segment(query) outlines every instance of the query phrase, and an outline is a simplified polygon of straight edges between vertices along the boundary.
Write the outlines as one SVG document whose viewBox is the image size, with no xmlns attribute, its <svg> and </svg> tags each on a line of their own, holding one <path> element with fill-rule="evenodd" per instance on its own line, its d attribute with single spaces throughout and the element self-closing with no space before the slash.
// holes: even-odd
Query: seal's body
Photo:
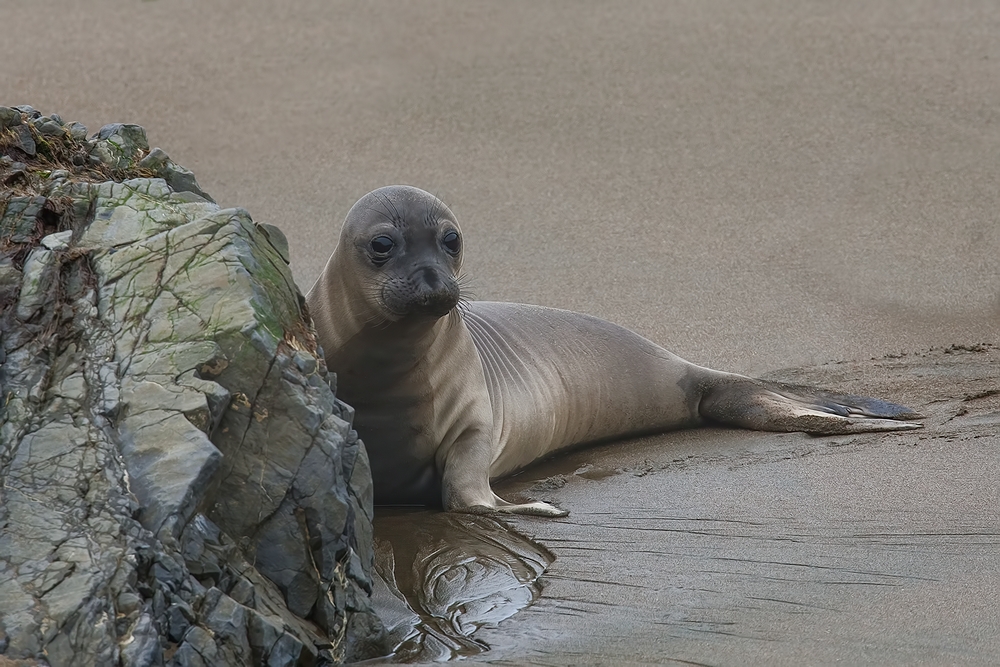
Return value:
<svg viewBox="0 0 1000 667">
<path fill-rule="evenodd" d="M 587 315 L 523 304 L 461 301 L 459 285 L 462 249 L 461 234 L 452 212 L 436 198 L 416 188 L 392 186 L 367 194 L 349 212 L 338 246 L 306 299 L 330 368 L 338 374 L 338 395 L 356 409 L 355 426 L 366 444 L 371 462 L 377 504 L 443 504 L 446 509 L 491 510 L 559 516 L 566 513 L 546 503 L 509 504 L 492 493 L 490 481 L 561 449 L 578 444 L 690 426 L 712 421 L 761 430 L 839 433 L 917 428 L 914 411 L 888 402 L 766 382 L 696 366 L 627 329 Z"/>
</svg>

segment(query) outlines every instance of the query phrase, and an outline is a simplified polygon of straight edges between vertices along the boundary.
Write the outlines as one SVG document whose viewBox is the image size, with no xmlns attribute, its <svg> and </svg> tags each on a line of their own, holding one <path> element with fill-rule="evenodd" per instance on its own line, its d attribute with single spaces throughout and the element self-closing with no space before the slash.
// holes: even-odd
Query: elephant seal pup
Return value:
<svg viewBox="0 0 1000 667">
<path fill-rule="evenodd" d="M 389 186 L 365 195 L 348 213 L 337 247 L 306 298 L 329 368 L 337 373 L 339 395 L 356 409 L 355 427 L 368 447 L 377 504 L 443 504 L 445 509 L 563 516 L 567 513 L 547 503 L 510 504 L 491 492 L 490 480 L 508 474 L 556 451 L 572 445 L 717 422 L 752 429 L 830 434 L 919 428 L 909 420 L 920 417 L 908 408 L 883 401 L 770 383 L 694 365 L 624 328 L 584 314 L 516 303 L 466 302 L 461 299 L 462 235 L 453 213 L 433 195 L 409 186 Z"/>
</svg>

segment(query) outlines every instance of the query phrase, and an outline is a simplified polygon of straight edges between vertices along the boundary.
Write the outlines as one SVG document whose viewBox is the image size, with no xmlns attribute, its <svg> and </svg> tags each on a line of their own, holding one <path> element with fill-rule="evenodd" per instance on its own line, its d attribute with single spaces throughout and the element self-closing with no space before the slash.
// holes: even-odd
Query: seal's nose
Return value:
<svg viewBox="0 0 1000 667">
<path fill-rule="evenodd" d="M 414 277 L 416 292 L 415 306 L 418 311 L 428 314 L 443 316 L 456 306 L 460 297 L 460 291 L 456 280 L 449 274 L 444 274 L 439 270 L 433 267 L 424 267 L 418 271 Z"/>
<path fill-rule="evenodd" d="M 433 290 L 439 289 L 443 282 L 439 275 L 439 271 L 431 267 L 426 267 L 420 272 L 424 285 Z"/>
</svg>

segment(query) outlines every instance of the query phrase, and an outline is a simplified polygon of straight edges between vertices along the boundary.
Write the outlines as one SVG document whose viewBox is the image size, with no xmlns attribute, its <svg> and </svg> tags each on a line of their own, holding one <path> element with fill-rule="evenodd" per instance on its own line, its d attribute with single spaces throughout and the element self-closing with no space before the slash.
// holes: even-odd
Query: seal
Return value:
<svg viewBox="0 0 1000 667">
<path fill-rule="evenodd" d="M 367 194 L 350 209 L 334 252 L 306 298 L 329 368 L 338 374 L 338 395 L 356 409 L 354 426 L 368 447 L 377 504 L 442 504 L 445 509 L 564 516 L 567 512 L 544 502 L 510 503 L 493 494 L 490 482 L 551 454 L 575 445 L 684 428 L 712 422 L 759 430 L 834 434 L 919 428 L 918 414 L 908 408 L 885 401 L 763 381 L 697 366 L 623 327 L 584 314 L 524 304 L 468 301 L 462 298 L 463 237 L 455 217 L 447 206 L 431 194 L 410 186 L 388 186 Z"/>
</svg>

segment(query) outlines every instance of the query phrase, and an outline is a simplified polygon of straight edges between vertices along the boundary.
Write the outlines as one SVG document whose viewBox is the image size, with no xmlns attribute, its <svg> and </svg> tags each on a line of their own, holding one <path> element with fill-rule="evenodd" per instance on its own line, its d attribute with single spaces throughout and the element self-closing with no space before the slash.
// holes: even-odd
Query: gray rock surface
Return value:
<svg viewBox="0 0 1000 667">
<path fill-rule="evenodd" d="M 335 663 L 385 653 L 386 632 L 371 610 L 372 526 L 371 485 L 365 449 L 350 425 L 353 412 L 336 398 L 282 250 L 277 230 L 264 231 L 242 209 L 221 209 L 199 188 L 192 174 L 148 143 L 139 125 L 107 125 L 89 141 L 81 126 L 23 107 L 0 107 L 0 421 L 0 663 L 63 665 L 309 665 Z"/>
</svg>

